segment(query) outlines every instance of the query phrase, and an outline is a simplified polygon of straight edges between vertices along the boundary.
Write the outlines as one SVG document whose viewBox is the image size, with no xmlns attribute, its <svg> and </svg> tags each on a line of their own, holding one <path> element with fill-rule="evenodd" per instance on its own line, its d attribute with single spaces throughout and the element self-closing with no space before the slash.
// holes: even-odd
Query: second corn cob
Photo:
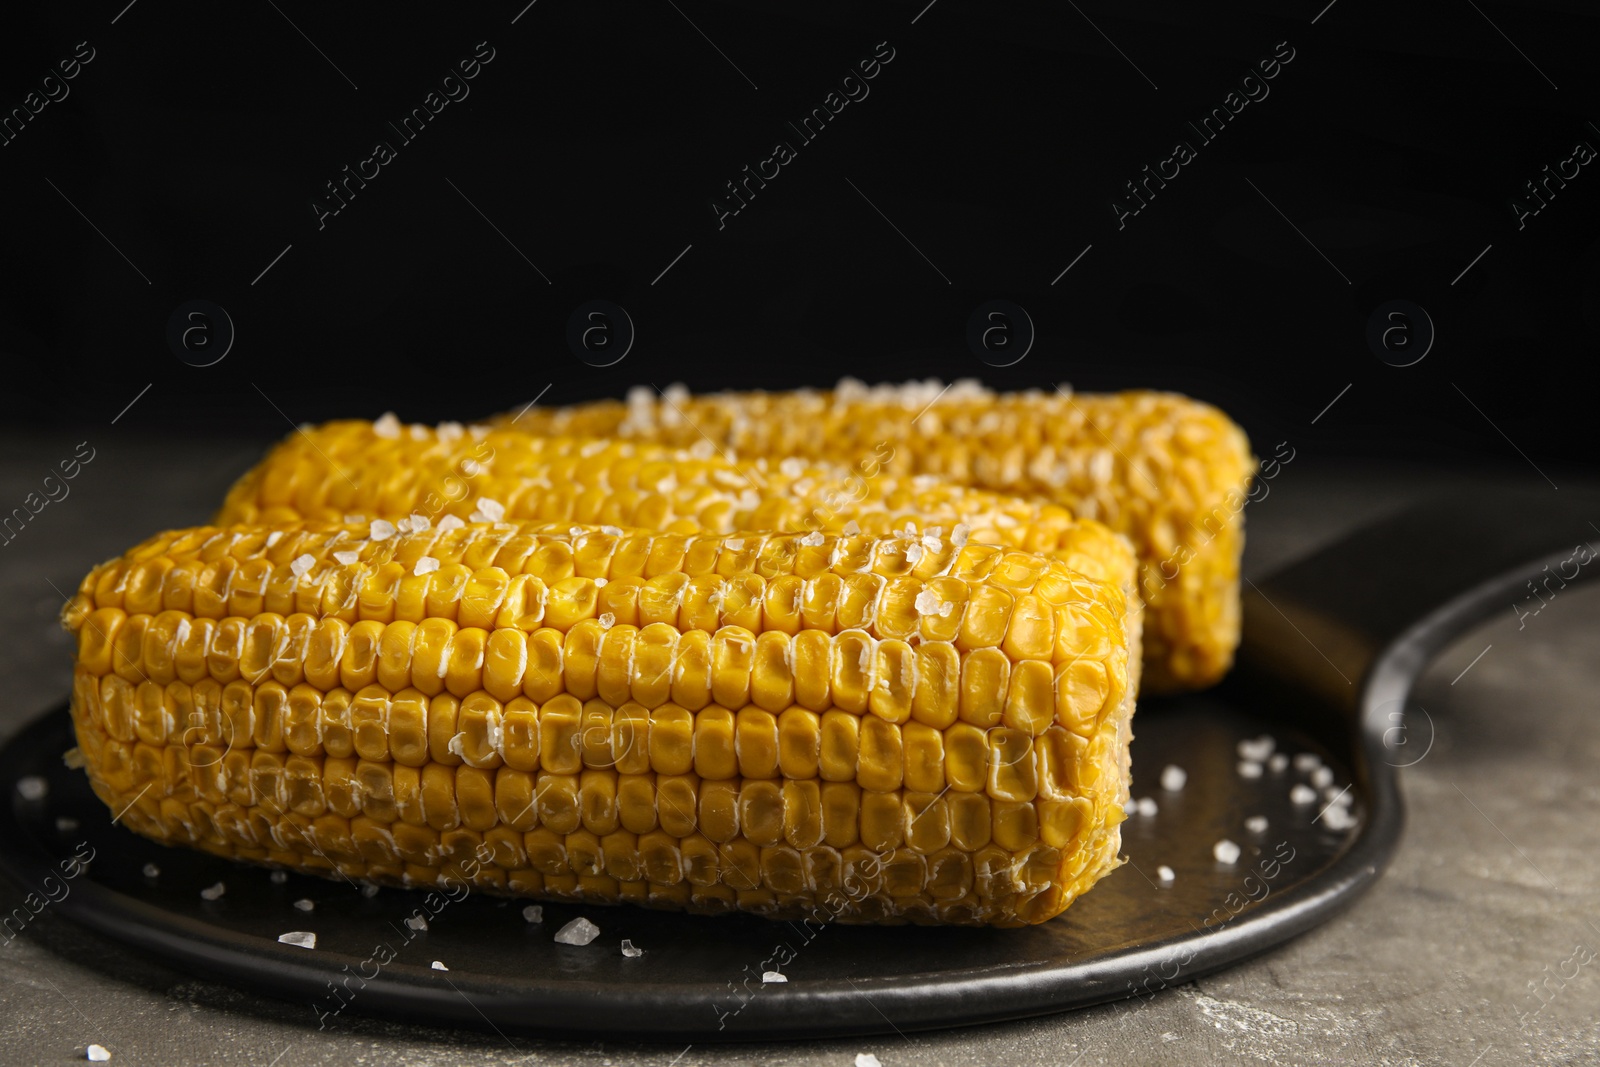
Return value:
<svg viewBox="0 0 1600 1067">
<path fill-rule="evenodd" d="M 882 468 L 891 475 L 932 474 L 961 485 L 1049 498 L 1081 517 L 1100 520 L 1132 540 L 1141 560 L 1140 593 L 1148 609 L 1144 620 L 1145 684 L 1153 692 L 1187 689 L 1213 684 L 1228 670 L 1239 635 L 1239 560 L 1243 542 L 1243 509 L 1254 465 L 1244 432 L 1216 408 L 1177 394 L 1144 391 L 1084 395 L 1064 390 L 997 393 L 970 382 L 867 386 L 848 378 L 831 391 L 690 394 L 679 385 L 661 394 L 644 386 L 631 391 L 626 402 L 602 401 L 565 408 L 528 408 L 497 423 L 543 434 L 627 438 L 686 446 L 705 441 L 744 460 L 798 456 L 843 463 L 883 455 Z"/>
</svg>

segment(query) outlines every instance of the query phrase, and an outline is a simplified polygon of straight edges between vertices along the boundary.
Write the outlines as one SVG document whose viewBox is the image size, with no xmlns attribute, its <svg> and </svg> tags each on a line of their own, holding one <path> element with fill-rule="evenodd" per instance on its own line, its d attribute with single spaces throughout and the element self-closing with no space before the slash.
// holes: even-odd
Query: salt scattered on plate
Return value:
<svg viewBox="0 0 1600 1067">
<path fill-rule="evenodd" d="M 308 949 L 314 949 L 317 941 L 317 936 L 314 932 L 306 931 L 293 931 L 280 935 L 277 940 L 281 943 L 292 945 Z"/>
<path fill-rule="evenodd" d="M 97 1044 L 89 1044 L 86 1050 L 86 1060 L 93 1062 L 108 1062 L 111 1058 L 111 1053 L 104 1046 Z"/>
<path fill-rule="evenodd" d="M 1164 885 L 1170 885 L 1175 879 L 1175 873 L 1171 867 L 1166 865 L 1162 865 L 1157 867 L 1157 875 L 1160 882 Z"/>
<path fill-rule="evenodd" d="M 762 977 L 763 983 L 787 983 L 789 978 L 777 971 L 768 970 L 764 972 Z"/>
<path fill-rule="evenodd" d="M 58 830 L 63 833 L 69 833 L 76 830 L 80 825 L 78 819 L 68 816 L 61 816 L 56 819 L 56 826 Z"/>
<path fill-rule="evenodd" d="M 269 876 L 270 881 L 274 884 L 282 885 L 286 883 L 288 876 L 286 871 L 280 870 L 272 870 Z"/>
<path fill-rule="evenodd" d="M 141 870 L 145 878 L 153 879 L 158 878 L 160 874 L 160 869 L 155 863 L 146 863 Z"/>
<path fill-rule="evenodd" d="M 580 917 L 564 925 L 556 934 L 554 939 L 557 943 L 578 946 L 586 946 L 596 939 L 600 933 L 600 928 L 585 918 Z"/>
<path fill-rule="evenodd" d="M 1186 783 L 1187 775 L 1184 769 L 1176 765 L 1169 764 L 1163 770 L 1160 777 L 1160 782 L 1162 789 L 1171 792 L 1181 791 Z"/>
<path fill-rule="evenodd" d="M 1316 791 L 1303 783 L 1297 783 L 1291 790 L 1289 795 L 1292 803 L 1302 806 L 1313 803 L 1317 797 Z"/>
<path fill-rule="evenodd" d="M 1314 753 L 1304 752 L 1296 754 L 1293 758 L 1293 764 L 1296 770 L 1302 773 L 1311 773 L 1322 765 L 1321 758 Z"/>
<path fill-rule="evenodd" d="M 1330 767 L 1322 766 L 1315 769 L 1311 774 L 1310 780 L 1313 787 L 1322 788 L 1330 786 L 1334 780 L 1334 773 Z"/>
<path fill-rule="evenodd" d="M 405 923 L 407 927 L 415 931 L 422 932 L 426 932 L 429 928 L 427 921 L 424 917 L 419 914 L 415 914 L 405 919 Z"/>
<path fill-rule="evenodd" d="M 295 908 L 304 912 L 310 912 L 314 910 L 315 906 L 313 901 L 307 898 L 303 898 L 295 901 L 293 905 Z"/>
<path fill-rule="evenodd" d="M 48 793 L 49 789 L 47 781 L 43 778 L 38 776 L 27 776 L 17 780 L 16 789 L 18 793 L 24 800 L 31 801 L 42 800 Z"/>
<path fill-rule="evenodd" d="M 449 969 L 442 961 L 434 960 L 431 964 L 431 969 L 442 971 L 446 971 Z"/>
<path fill-rule="evenodd" d="M 643 950 L 634 945 L 630 939 L 623 939 L 621 943 L 621 952 L 623 956 L 630 958 L 636 958 L 643 955 Z"/>
<path fill-rule="evenodd" d="M 858 1053 L 855 1058 L 855 1067 L 882 1067 L 879 1060 L 873 1053 Z"/>
<path fill-rule="evenodd" d="M 1237 772 L 1240 777 L 1248 779 L 1257 779 L 1262 776 L 1263 768 L 1261 763 L 1250 760 L 1242 760 L 1237 765 Z"/>
<path fill-rule="evenodd" d="M 1256 815 L 1247 818 L 1244 823 L 1246 830 L 1253 834 L 1259 834 L 1264 833 L 1267 829 L 1269 824 L 1266 816 Z"/>
<path fill-rule="evenodd" d="M 1262 735 L 1252 740 L 1248 739 L 1239 741 L 1236 747 L 1237 753 L 1241 759 L 1258 763 L 1266 761 L 1273 753 L 1275 746 L 1275 740 L 1269 735 Z"/>
<path fill-rule="evenodd" d="M 1219 863 L 1230 865 L 1236 863 L 1242 851 L 1238 845 L 1227 839 L 1223 839 L 1214 845 L 1213 852 L 1214 856 Z"/>
<path fill-rule="evenodd" d="M 200 891 L 200 895 L 204 900 L 211 901 L 215 901 L 224 895 L 226 891 L 226 886 L 222 881 L 218 881 L 217 883 Z"/>
<path fill-rule="evenodd" d="M 1148 797 L 1138 798 L 1135 804 L 1138 815 L 1145 817 L 1152 817 L 1157 814 L 1158 810 L 1157 802 L 1152 798 Z"/>
<path fill-rule="evenodd" d="M 542 923 L 543 918 L 541 905 L 527 905 L 522 910 L 522 914 L 525 920 L 529 923 Z"/>
<path fill-rule="evenodd" d="M 379 887 L 377 884 L 369 883 L 362 886 L 362 895 L 367 898 L 375 897 L 379 891 Z"/>
<path fill-rule="evenodd" d="M 1286 754 L 1280 753 L 1274 753 L 1268 761 L 1268 767 L 1274 773 L 1282 773 L 1289 765 L 1289 758 Z"/>
</svg>

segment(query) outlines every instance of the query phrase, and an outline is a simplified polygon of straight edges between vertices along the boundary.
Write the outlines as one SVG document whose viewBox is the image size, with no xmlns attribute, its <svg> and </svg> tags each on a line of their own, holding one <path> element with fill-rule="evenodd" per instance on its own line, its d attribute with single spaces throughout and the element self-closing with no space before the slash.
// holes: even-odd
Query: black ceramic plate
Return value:
<svg viewBox="0 0 1600 1067">
<path fill-rule="evenodd" d="M 1585 541 L 1583 515 L 1600 513 L 1595 500 L 1564 493 L 1561 508 L 1542 498 L 1514 508 L 1455 503 L 1419 510 L 1362 533 L 1246 592 L 1245 642 L 1234 678 L 1212 693 L 1140 702 L 1134 747 L 1135 796 L 1152 798 L 1160 810 L 1125 823 L 1125 864 L 1054 921 L 1023 930 L 893 927 L 806 926 L 741 916 L 705 918 L 631 908 L 545 904 L 543 923 L 526 923 L 521 905 L 476 894 L 440 904 L 423 933 L 404 922 L 427 904 L 422 892 L 385 889 L 368 898 L 353 885 L 295 875 L 276 885 L 263 870 L 153 844 L 111 825 L 110 815 L 60 756 L 73 743 L 67 713 L 55 709 L 14 738 L 0 755 L 8 802 L 0 806 L 0 863 L 38 905 L 192 970 L 305 1005 L 308 1025 L 333 1012 L 375 1014 L 433 1024 L 552 1034 L 672 1039 L 815 1037 L 928 1029 L 1022 1017 L 1155 992 L 1264 950 L 1326 919 L 1376 878 L 1398 841 L 1402 820 L 1395 769 L 1415 759 L 1395 718 L 1417 673 L 1441 644 L 1572 549 L 1550 555 L 1550 546 Z M 1236 743 L 1266 733 L 1284 753 L 1315 752 L 1353 799 L 1356 825 L 1336 830 L 1323 802 L 1295 805 L 1288 794 L 1309 775 L 1293 768 L 1247 780 L 1237 772 Z M 554 931 L 581 914 L 600 926 L 600 938 L 583 948 L 554 943 Z M 1188 772 L 1182 791 L 1162 791 L 1157 780 L 1169 762 Z M 43 799 L 26 800 L 13 785 L 29 775 L 49 783 Z M 277 942 L 289 930 L 317 933 L 313 951 Z M 1219 863 L 1212 848 L 1225 838 L 1241 846 L 1236 863 Z M 95 855 L 86 873 L 61 876 L 89 848 Z M 199 891 L 221 881 L 227 893 L 210 902 Z M 624 938 L 645 951 L 630 959 L 619 951 Z M 762 983 L 768 969 L 781 970 L 787 983 Z M 1249 832 L 1249 816 L 1265 816 L 1265 830 Z M 1176 875 L 1162 886 L 1161 865 Z"/>
</svg>

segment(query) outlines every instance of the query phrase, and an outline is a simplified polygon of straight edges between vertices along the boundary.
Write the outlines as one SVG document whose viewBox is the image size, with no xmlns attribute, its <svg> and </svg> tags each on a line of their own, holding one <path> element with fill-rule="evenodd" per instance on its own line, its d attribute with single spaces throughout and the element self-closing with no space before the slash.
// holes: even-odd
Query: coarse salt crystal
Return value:
<svg viewBox="0 0 1600 1067">
<path fill-rule="evenodd" d="M 86 1050 L 86 1060 L 93 1062 L 108 1062 L 111 1058 L 111 1053 L 104 1046 L 97 1044 L 90 1044 Z"/>
<path fill-rule="evenodd" d="M 1241 759 L 1257 762 L 1264 762 L 1271 756 L 1275 748 L 1275 741 L 1270 735 L 1262 735 L 1254 739 L 1241 740 L 1236 746 L 1237 752 Z"/>
<path fill-rule="evenodd" d="M 451 737 L 447 743 L 447 750 L 459 757 L 464 758 L 464 752 L 465 732 L 458 732 Z"/>
<path fill-rule="evenodd" d="M 200 896 L 205 900 L 210 901 L 214 901 L 222 897 L 226 891 L 226 887 L 224 883 L 220 881 L 200 891 Z"/>
<path fill-rule="evenodd" d="M 74 746 L 62 754 L 62 762 L 68 769 L 83 769 L 86 765 L 86 760 L 80 747 Z"/>
<path fill-rule="evenodd" d="M 307 898 L 303 898 L 295 901 L 293 905 L 295 908 L 304 912 L 310 912 L 314 910 L 315 906 L 313 901 Z"/>
<path fill-rule="evenodd" d="M 1358 824 L 1359 820 L 1352 814 L 1348 808 L 1338 805 L 1332 805 L 1323 813 L 1322 820 L 1328 828 L 1338 831 L 1352 828 Z"/>
<path fill-rule="evenodd" d="M 363 884 L 361 891 L 364 898 L 372 898 L 376 896 L 380 888 L 377 884 L 371 883 Z"/>
<path fill-rule="evenodd" d="M 842 529 L 843 534 L 850 536 L 858 535 L 860 532 L 860 524 L 855 520 L 849 520 Z"/>
<path fill-rule="evenodd" d="M 811 547 L 817 547 L 825 544 L 825 539 L 824 534 L 814 531 L 803 536 L 799 539 L 799 543 L 804 546 Z"/>
<path fill-rule="evenodd" d="M 600 933 L 600 928 L 586 918 L 580 917 L 564 925 L 555 935 L 554 939 L 557 943 L 578 946 L 586 946 L 596 939 Z"/>
<path fill-rule="evenodd" d="M 412 930 L 419 932 L 425 932 L 429 930 L 429 925 L 425 917 L 419 914 L 414 914 L 405 919 L 405 925 Z"/>
<path fill-rule="evenodd" d="M 488 521 L 499 522 L 504 518 L 505 506 L 499 501 L 487 497 L 477 500 L 477 510 L 487 517 Z"/>
<path fill-rule="evenodd" d="M 604 525 L 600 527 L 603 534 L 615 537 L 619 537 L 623 535 L 622 528 L 612 525 Z"/>
<path fill-rule="evenodd" d="M 1253 834 L 1259 834 L 1264 833 L 1267 829 L 1269 824 L 1266 816 L 1257 815 L 1248 817 L 1243 823 L 1247 831 Z"/>
<path fill-rule="evenodd" d="M 293 560 L 290 566 L 291 571 L 296 578 L 301 578 L 313 568 L 316 562 L 315 557 L 307 553 L 299 556 Z"/>
<path fill-rule="evenodd" d="M 952 545 L 958 549 L 962 548 L 967 544 L 970 533 L 970 527 L 964 523 L 958 523 L 952 531 L 951 540 Z"/>
<path fill-rule="evenodd" d="M 155 863 L 145 863 L 142 869 L 144 877 L 152 879 L 158 878 L 160 874 L 160 869 Z"/>
<path fill-rule="evenodd" d="M 1157 814 L 1158 810 L 1157 802 L 1152 798 L 1148 797 L 1144 797 L 1136 800 L 1136 808 L 1139 815 L 1145 817 L 1152 817 Z"/>
<path fill-rule="evenodd" d="M 795 457 L 789 457 L 780 462 L 779 469 L 784 476 L 790 478 L 798 478 L 805 472 L 806 466 L 802 459 Z"/>
<path fill-rule="evenodd" d="M 596 589 L 604 588 L 608 583 L 608 579 L 604 577 L 598 577 L 593 579 Z"/>
<path fill-rule="evenodd" d="M 1303 783 L 1298 783 L 1290 790 L 1290 799 L 1293 804 L 1304 806 L 1313 803 L 1317 798 L 1316 791 Z"/>
<path fill-rule="evenodd" d="M 908 564 L 914 565 L 919 562 L 926 553 L 920 542 L 913 542 L 907 546 L 905 553 L 905 557 Z"/>
<path fill-rule="evenodd" d="M 333 558 L 339 563 L 346 566 L 354 564 L 359 561 L 359 551 L 352 550 L 333 552 Z"/>
<path fill-rule="evenodd" d="M 745 543 L 744 539 L 726 539 L 724 542 L 724 547 L 732 551 L 741 551 L 744 547 Z"/>
<path fill-rule="evenodd" d="M 375 435 L 389 439 L 399 438 L 401 426 L 397 416 L 392 412 L 386 412 L 372 423 L 372 430 Z"/>
<path fill-rule="evenodd" d="M 630 958 L 636 958 L 643 955 L 643 950 L 634 945 L 630 939 L 623 939 L 621 943 L 621 952 L 623 956 Z"/>
<path fill-rule="evenodd" d="M 396 532 L 394 525 L 386 520 L 378 519 L 372 521 L 369 527 L 369 538 L 375 541 L 384 541 L 394 536 Z"/>
<path fill-rule="evenodd" d="M 1187 775 L 1184 769 L 1176 765 L 1169 764 L 1163 770 L 1160 777 L 1160 785 L 1165 791 L 1175 792 L 1183 789 L 1187 779 Z"/>
<path fill-rule="evenodd" d="M 442 533 L 461 528 L 466 525 L 465 521 L 453 514 L 448 514 L 440 518 L 436 528 Z"/>
<path fill-rule="evenodd" d="M 1261 763 L 1250 760 L 1241 760 L 1237 766 L 1237 772 L 1241 778 L 1256 779 L 1261 777 L 1263 772 L 1263 768 Z"/>
<path fill-rule="evenodd" d="M 1274 773 L 1282 773 L 1289 765 L 1289 757 L 1285 754 L 1281 753 L 1277 753 L 1272 755 L 1268 761 L 1268 767 Z"/>
<path fill-rule="evenodd" d="M 281 943 L 292 945 L 308 949 L 314 949 L 317 941 L 317 936 L 315 932 L 305 931 L 293 931 L 279 935 L 277 940 Z"/>
<path fill-rule="evenodd" d="M 1293 759 L 1294 768 L 1301 773 L 1311 773 L 1323 764 L 1320 757 L 1314 753 L 1304 752 L 1296 754 Z"/>
<path fill-rule="evenodd" d="M 274 530 L 268 534 L 265 543 L 266 547 L 270 548 L 276 545 L 283 535 L 283 531 L 279 530 Z"/>
<path fill-rule="evenodd" d="M 1162 865 L 1157 867 L 1157 875 L 1160 882 L 1165 885 L 1170 885 L 1175 879 L 1175 873 L 1171 867 L 1166 865 Z"/>
<path fill-rule="evenodd" d="M 447 971 L 449 968 L 441 961 L 435 960 L 431 962 L 431 969 L 442 971 Z"/>
<path fill-rule="evenodd" d="M 925 588 L 915 598 L 914 605 L 919 613 L 925 615 L 939 614 L 941 608 L 946 602 L 933 590 Z"/>
<path fill-rule="evenodd" d="M 597 620 L 602 629 L 608 630 L 614 626 L 616 622 L 616 617 L 614 613 L 608 612 L 601 614 Z"/>
<path fill-rule="evenodd" d="M 1331 784 L 1321 790 L 1323 799 L 1330 804 L 1348 806 L 1353 802 L 1349 787 L 1336 788 Z"/>
<path fill-rule="evenodd" d="M 270 872 L 269 879 L 272 884 L 282 885 L 286 883 L 288 876 L 286 871 L 280 870 L 274 870 Z"/>
<path fill-rule="evenodd" d="M 420 576 L 438 571 L 442 563 L 437 558 L 429 556 L 422 556 L 416 561 L 413 572 L 414 576 Z"/>
<path fill-rule="evenodd" d="M 412 440 L 421 441 L 425 440 L 429 437 L 429 432 L 428 428 L 420 424 L 412 424 L 409 429 L 409 433 Z"/>
<path fill-rule="evenodd" d="M 79 821 L 75 818 L 68 816 L 59 816 L 55 821 L 57 830 L 63 833 L 69 833 L 75 830 L 79 827 Z"/>
<path fill-rule="evenodd" d="M 1334 773 L 1331 768 L 1324 766 L 1316 768 L 1311 774 L 1310 779 L 1312 786 L 1319 788 L 1324 788 L 1331 785 L 1334 780 Z"/>
<path fill-rule="evenodd" d="M 410 525 L 413 532 L 420 532 L 429 529 L 431 523 L 428 517 L 418 513 L 412 513 L 409 517 L 410 521 Z"/>
<path fill-rule="evenodd" d="M 1214 857 L 1220 864 L 1231 865 L 1236 863 L 1242 851 L 1238 845 L 1227 839 L 1223 839 L 1215 844 L 1213 850 Z"/>
<path fill-rule="evenodd" d="M 1138 806 L 1137 802 L 1134 798 L 1130 797 L 1122 805 L 1124 811 L 1130 817 L 1138 813 Z"/>
<path fill-rule="evenodd" d="M 763 983 L 787 983 L 789 978 L 777 971 L 769 970 L 764 972 L 762 977 Z"/>
<path fill-rule="evenodd" d="M 465 427 L 460 422 L 446 421 L 439 424 L 436 429 L 437 438 L 442 441 L 451 441 L 459 438 L 465 434 Z"/>
<path fill-rule="evenodd" d="M 543 919 L 542 909 L 542 905 L 527 905 L 522 910 L 523 919 L 529 923 L 541 923 Z"/>
<path fill-rule="evenodd" d="M 854 1063 L 855 1067 L 882 1067 L 879 1060 L 873 1053 L 860 1053 L 856 1055 Z"/>
<path fill-rule="evenodd" d="M 468 477 L 472 477 L 477 475 L 482 472 L 483 468 L 476 460 L 469 458 L 461 460 L 460 467 L 462 473 Z"/>
</svg>

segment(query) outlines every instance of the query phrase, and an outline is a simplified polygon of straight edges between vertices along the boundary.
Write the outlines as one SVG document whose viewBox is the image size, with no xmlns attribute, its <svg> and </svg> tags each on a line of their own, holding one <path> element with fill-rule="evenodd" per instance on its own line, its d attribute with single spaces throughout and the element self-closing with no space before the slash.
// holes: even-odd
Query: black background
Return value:
<svg viewBox="0 0 1600 1067">
<path fill-rule="evenodd" d="M 1515 464 L 1536 479 L 1516 450 L 1551 473 L 1590 468 L 1600 290 L 1600 165 L 1590 164 L 1520 230 L 1509 201 L 1582 139 L 1600 148 L 1593 56 L 1600 26 L 1582 3 L 1119 3 L 750 4 L 692 0 L 519 0 L 491 5 L 307 4 L 300 0 L 211 5 L 115 0 L 107 5 L 15 5 L 0 18 L 0 111 L 9 111 L 83 40 L 96 57 L 0 154 L 5 224 L 0 330 L 13 425 L 106 424 L 153 382 L 117 425 L 127 432 L 278 435 L 295 422 L 395 410 L 406 420 L 469 419 L 534 397 L 556 404 L 681 380 L 696 389 L 827 385 L 846 373 L 870 380 L 978 376 L 997 387 L 1174 388 L 1217 403 L 1245 424 L 1263 455 L 1282 437 L 1317 454 Z M 995 297 L 1026 307 L 1039 332 L 1031 353 L 1009 369 L 986 367 L 965 346 L 967 315 Z M 568 315 L 592 297 L 625 306 L 639 335 L 626 360 L 605 369 L 583 364 L 565 344 Z M 1402 369 L 1381 362 L 1364 339 L 1372 309 L 1397 298 L 1424 306 L 1438 331 L 1426 360 Z M 238 336 L 216 366 L 186 366 L 165 341 L 172 310 L 195 298 L 226 307 Z M 1212 108 L 1283 40 L 1296 55 L 1215 142 L 1201 147 L 1184 123 Z M 482 40 L 495 52 L 469 89 L 405 146 L 385 124 L 414 108 Z M 788 128 L 885 40 L 895 56 L 813 143 L 801 146 Z M 1110 201 L 1184 136 L 1199 156 L 1120 231 Z M 709 200 L 784 138 L 799 155 L 720 231 Z M 384 138 L 398 157 L 320 229 L 310 203 Z"/>
</svg>

